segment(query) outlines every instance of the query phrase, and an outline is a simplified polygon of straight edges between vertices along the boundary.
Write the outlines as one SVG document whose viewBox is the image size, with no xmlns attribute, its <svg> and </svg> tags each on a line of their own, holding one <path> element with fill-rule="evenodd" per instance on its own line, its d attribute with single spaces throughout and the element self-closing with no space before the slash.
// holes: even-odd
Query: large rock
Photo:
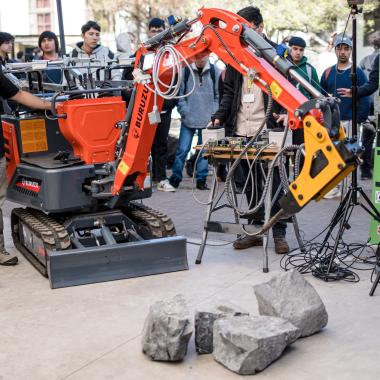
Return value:
<svg viewBox="0 0 380 380">
<path fill-rule="evenodd" d="M 298 329 L 289 322 L 279 318 L 262 316 L 242 316 L 216 320 L 214 327 L 214 348 L 213 355 L 216 361 L 217 361 L 232 371 L 242 375 L 254 374 L 264 369 L 275 360 L 280 357 L 284 349 L 298 338 L 300 333 Z"/>
<path fill-rule="evenodd" d="M 183 296 L 179 294 L 170 300 L 157 302 L 150 307 L 149 313 L 145 321 L 142 337 L 142 351 L 153 360 L 160 361 L 178 361 L 183 359 L 187 352 L 187 347 L 193 330 L 191 323 L 190 314 Z"/>
<path fill-rule="evenodd" d="M 202 354 L 208 354 L 213 352 L 213 330 L 214 324 L 217 319 L 235 316 L 249 315 L 248 312 L 233 304 L 227 301 L 217 304 L 209 304 L 200 306 L 195 315 L 195 345 L 197 353 Z"/>
<path fill-rule="evenodd" d="M 302 337 L 311 335 L 319 331 L 327 325 L 328 317 L 326 309 L 320 297 L 316 291 L 304 278 L 297 270 L 291 270 L 275 276 L 268 282 L 254 286 L 255 293 L 258 303 L 259 309 L 259 313 L 263 315 L 279 317 L 287 320 L 300 329 Z"/>
</svg>

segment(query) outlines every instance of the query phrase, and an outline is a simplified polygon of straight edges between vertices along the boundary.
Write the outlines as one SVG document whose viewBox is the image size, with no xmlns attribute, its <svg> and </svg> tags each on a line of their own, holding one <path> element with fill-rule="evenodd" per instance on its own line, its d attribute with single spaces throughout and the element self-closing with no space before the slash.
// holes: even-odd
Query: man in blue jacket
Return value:
<svg viewBox="0 0 380 380">
<path fill-rule="evenodd" d="M 340 99 L 339 105 L 341 120 L 345 128 L 348 135 L 351 135 L 352 111 L 352 98 L 342 97 L 339 88 L 352 88 L 351 65 L 350 59 L 352 52 L 352 40 L 346 36 L 339 35 L 335 38 L 334 45 L 336 55 L 338 60 L 337 64 L 326 69 L 322 75 L 320 83 L 322 88 L 329 94 Z M 358 109 L 357 119 L 358 123 L 362 123 L 366 121 L 370 111 L 370 101 L 369 97 L 361 97 L 358 101 L 357 111 Z M 364 85 L 367 81 L 365 73 L 358 66 L 357 71 L 357 85 L 360 86 Z M 340 196 L 338 187 L 329 192 L 325 197 L 332 198 L 335 196 Z"/>
</svg>

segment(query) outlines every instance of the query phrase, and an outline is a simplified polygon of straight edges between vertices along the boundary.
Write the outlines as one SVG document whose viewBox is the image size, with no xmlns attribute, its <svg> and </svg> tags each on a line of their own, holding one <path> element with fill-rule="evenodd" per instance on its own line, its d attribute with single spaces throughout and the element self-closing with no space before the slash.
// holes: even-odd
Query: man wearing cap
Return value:
<svg viewBox="0 0 380 380">
<path fill-rule="evenodd" d="M 338 89 L 343 88 L 352 88 L 351 65 L 350 59 L 352 51 L 352 40 L 346 36 L 338 35 L 334 41 L 334 47 L 337 58 L 337 64 L 326 69 L 323 73 L 321 79 L 321 87 L 329 94 L 340 99 L 339 107 L 341 119 L 348 135 L 351 135 L 352 107 L 352 98 L 342 97 Z M 357 119 L 358 123 L 362 123 L 366 121 L 370 110 L 370 101 L 369 97 L 363 97 L 358 99 L 358 110 Z M 361 86 L 367 82 L 366 76 L 363 70 L 358 67 L 357 70 L 357 85 Z M 325 195 L 329 198 L 333 198 L 335 196 L 340 196 L 339 191 L 336 187 L 330 193 L 335 190 L 335 194 Z"/>
<path fill-rule="evenodd" d="M 316 70 L 314 66 L 307 62 L 307 57 L 304 56 L 306 45 L 306 41 L 300 37 L 294 36 L 289 39 L 290 55 L 290 59 L 294 64 L 295 70 L 299 74 L 306 80 L 310 83 L 320 92 L 320 85 L 318 75 Z M 299 145 L 304 143 L 304 138 L 303 129 L 301 128 L 293 131 L 293 143 Z M 311 94 L 305 89 L 295 80 L 290 80 L 296 87 L 299 90 L 309 99 L 313 98 Z"/>
<path fill-rule="evenodd" d="M 294 63 L 296 71 L 305 79 L 310 83 L 317 89 L 320 90 L 320 85 L 318 75 L 316 70 L 314 66 L 307 62 L 307 58 L 304 54 L 306 46 L 306 41 L 300 37 L 294 36 L 289 39 L 290 55 L 290 60 Z M 296 86 L 309 100 L 313 96 L 296 81 Z"/>
</svg>

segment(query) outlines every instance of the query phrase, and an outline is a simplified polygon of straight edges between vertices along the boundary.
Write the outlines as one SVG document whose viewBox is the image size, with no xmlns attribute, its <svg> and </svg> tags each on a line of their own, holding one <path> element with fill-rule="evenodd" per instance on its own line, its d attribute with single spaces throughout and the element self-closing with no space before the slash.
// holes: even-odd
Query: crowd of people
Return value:
<svg viewBox="0 0 380 380">
<path fill-rule="evenodd" d="M 183 172 L 186 160 L 191 149 L 194 133 L 198 134 L 198 144 L 202 144 L 202 129 L 211 123 L 223 125 L 227 136 L 252 137 L 263 122 L 268 104 L 268 96 L 247 76 L 243 76 L 229 65 L 223 71 L 210 61 L 209 56 L 199 55 L 189 67 L 183 68 L 184 72 L 179 94 L 180 98 L 178 102 L 165 100 L 151 152 L 153 164 L 152 178 L 159 191 L 173 192 L 178 189 L 183 178 Z M 351 68 L 352 40 L 344 33 L 334 35 L 330 44 L 329 58 L 333 52 L 336 60 L 328 66 L 319 77 L 316 68 L 308 62 L 305 52 L 307 45 L 305 40 L 298 36 L 292 36 L 288 42 L 289 59 L 298 73 L 324 95 L 330 95 L 340 99 L 339 107 L 342 121 L 347 133 L 350 134 L 352 117 L 352 85 Z M 375 133 L 373 118 L 378 106 L 378 97 L 373 95 L 378 88 L 378 80 L 380 37 L 378 33 L 373 40 L 374 52 L 361 60 L 360 67 L 357 68 L 358 100 L 358 122 L 363 126 L 361 135 L 365 151 L 360 177 L 364 180 L 372 178 L 371 152 Z M 96 21 L 88 21 L 81 29 L 82 41 L 77 43 L 69 55 L 73 58 L 94 58 L 98 60 L 108 61 L 114 58 L 114 52 L 100 44 L 101 28 Z M 11 76 L 0 73 L 0 96 L 37 108 L 45 108 L 49 106 L 43 101 L 18 89 Z M 58 38 L 52 31 L 45 31 L 39 36 L 38 45 L 41 53 L 34 58 L 40 60 L 55 60 L 60 57 Z M 176 106 L 181 119 L 179 139 L 171 175 L 167 168 L 168 148 L 168 137 L 174 108 Z M 256 166 L 250 167 L 242 160 L 241 168 L 242 180 L 252 174 L 257 182 L 254 189 L 246 188 L 246 196 L 248 204 L 262 194 L 265 174 Z M 269 40 L 264 33 L 264 22 L 261 12 L 257 7 L 250 6 L 240 10 L 238 14 L 249 22 L 250 26 L 276 49 L 278 45 Z M 273 228 L 276 254 L 285 254 L 290 250 L 286 238 L 286 222 L 280 221 Z M 266 129 L 284 127 L 287 120 L 285 110 L 274 101 L 270 115 L 266 122 Z M 208 162 L 204 157 L 197 157 L 195 169 L 196 189 L 207 190 Z M 12 60 L 10 56 L 14 39 L 9 33 L 0 32 L 0 59 L 1 67 Z M 234 248 L 239 249 L 262 245 L 262 237 L 244 236 L 235 241 Z M 5 198 L 5 163 L 1 139 L 0 142 L 0 207 Z M 0 265 L 11 265 L 18 261 L 5 251 L 2 233 L 2 216 L 0 222 Z M 165 30 L 165 21 L 159 18 L 154 18 L 148 23 L 147 37 L 151 37 Z M 48 70 L 44 77 L 44 82 L 61 83 L 61 70 Z M 113 69 L 110 79 L 132 79 L 132 70 L 127 69 L 122 72 Z M 249 218 L 249 224 L 263 224 L 263 209 Z M 293 143 L 298 145 L 304 142 L 303 129 L 293 131 Z M 293 79 L 289 79 L 309 100 L 313 96 Z M 273 179 L 274 188 L 280 187 L 280 176 L 276 170 Z M 340 189 L 336 188 L 326 195 L 331 198 L 340 195 Z M 274 214 L 280 208 L 276 201 L 272 210 Z M 193 87 L 194 91 L 187 97 L 182 97 Z M 219 176 L 223 181 L 225 174 Z"/>
</svg>

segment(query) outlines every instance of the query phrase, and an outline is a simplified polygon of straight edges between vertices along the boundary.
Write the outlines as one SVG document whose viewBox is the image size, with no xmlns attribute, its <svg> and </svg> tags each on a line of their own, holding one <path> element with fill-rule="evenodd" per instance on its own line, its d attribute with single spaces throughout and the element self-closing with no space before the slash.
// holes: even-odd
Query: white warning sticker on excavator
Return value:
<svg viewBox="0 0 380 380">
<path fill-rule="evenodd" d="M 380 204 L 380 191 L 376 191 L 375 194 L 375 203 Z"/>
<path fill-rule="evenodd" d="M 123 175 L 127 175 L 126 174 L 130 168 L 129 167 L 129 166 L 122 161 L 121 162 L 118 167 L 118 171 L 119 169 L 120 171 Z"/>
<path fill-rule="evenodd" d="M 281 94 L 283 90 L 282 89 L 277 82 L 273 81 L 271 82 L 270 88 L 274 97 L 277 99 Z"/>
</svg>

